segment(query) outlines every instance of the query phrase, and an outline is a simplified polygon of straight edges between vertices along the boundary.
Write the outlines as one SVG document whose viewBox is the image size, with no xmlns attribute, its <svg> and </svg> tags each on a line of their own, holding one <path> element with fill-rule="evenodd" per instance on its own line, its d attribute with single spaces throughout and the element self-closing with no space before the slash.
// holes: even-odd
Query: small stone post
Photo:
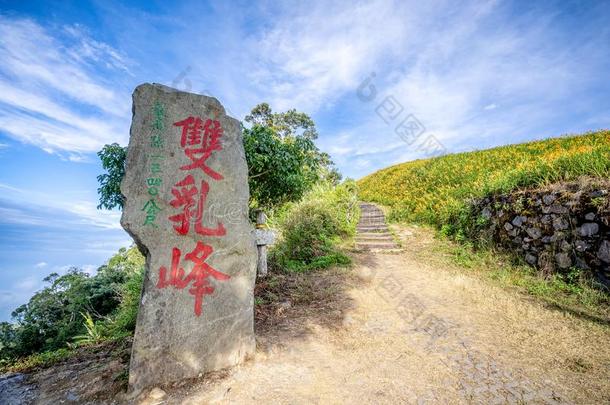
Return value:
<svg viewBox="0 0 610 405">
<path fill-rule="evenodd" d="M 258 257 L 257 264 L 257 273 L 259 277 L 264 277 L 268 274 L 267 263 L 267 252 L 266 245 L 274 243 L 275 235 L 273 231 L 266 229 L 266 222 L 267 218 L 265 214 L 262 210 L 256 210 L 256 223 L 255 238 L 257 246 Z"/>
</svg>

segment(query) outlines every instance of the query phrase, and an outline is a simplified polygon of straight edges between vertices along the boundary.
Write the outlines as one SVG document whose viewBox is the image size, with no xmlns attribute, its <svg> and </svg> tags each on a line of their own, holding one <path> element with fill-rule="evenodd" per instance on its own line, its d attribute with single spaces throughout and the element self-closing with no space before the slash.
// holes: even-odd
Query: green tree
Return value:
<svg viewBox="0 0 610 405">
<path fill-rule="evenodd" d="M 252 109 L 250 114 L 245 117 L 245 121 L 255 126 L 259 126 L 269 128 L 282 138 L 290 136 L 301 136 L 308 139 L 313 140 L 317 139 L 318 135 L 314 121 L 306 114 L 292 109 L 282 113 L 274 113 L 268 103 L 260 103 Z"/>
<path fill-rule="evenodd" d="M 319 179 L 320 162 L 316 153 L 317 149 L 311 139 L 300 136 L 294 137 L 281 138 L 269 127 L 256 125 L 249 129 L 244 129 L 244 143 L 249 171 L 249 183 L 253 205 L 271 205 L 299 199 L 305 191 Z"/>
<path fill-rule="evenodd" d="M 64 346 L 76 336 L 86 331 L 82 314 L 91 314 L 91 320 L 101 321 L 114 316 L 121 318 L 124 305 L 129 305 L 131 313 L 135 302 L 136 313 L 142 281 L 144 258 L 135 247 L 128 249 L 123 248 L 116 254 L 92 276 L 77 268 L 72 268 L 62 275 L 54 273 L 43 279 L 48 285 L 32 297 L 27 304 L 21 305 L 12 313 L 14 324 L 0 324 L 0 358 L 23 356 L 37 352 L 56 349 Z M 132 319 L 120 319 L 120 327 L 131 327 Z M 126 289 L 130 290 L 130 296 L 126 298 Z"/>
<path fill-rule="evenodd" d="M 97 179 L 100 185 L 98 189 L 98 193 L 100 197 L 100 202 L 97 208 L 99 209 L 104 208 L 109 209 L 118 208 L 123 209 L 124 198 L 120 191 L 120 185 L 125 173 L 125 163 L 127 152 L 127 147 L 122 147 L 116 143 L 105 145 L 98 153 L 103 169 L 107 172 L 98 176 Z"/>
<path fill-rule="evenodd" d="M 314 122 L 307 114 L 293 110 L 275 114 L 267 103 L 261 103 L 253 108 L 250 114 L 245 117 L 245 121 L 252 124 L 252 128 L 243 128 L 244 142 L 249 171 L 249 185 L 254 204 L 266 206 L 299 200 L 305 192 L 320 180 L 326 180 L 337 185 L 341 178 L 328 154 L 320 151 L 314 142 L 318 135 Z"/>
<path fill-rule="evenodd" d="M 71 268 L 64 276 L 53 273 L 43 280 L 50 284 L 34 295 L 28 303 L 17 308 L 12 314 L 18 325 L 17 330 L 17 351 L 20 356 L 43 350 L 49 350 L 61 347 L 73 336 L 80 332 L 82 328 L 82 321 L 79 312 L 91 309 L 87 288 L 88 274 L 76 268 Z"/>
<path fill-rule="evenodd" d="M 8 322 L 0 322 L 0 360 L 7 359 L 15 357 L 16 353 L 17 339 L 17 333 L 16 326 Z"/>
</svg>

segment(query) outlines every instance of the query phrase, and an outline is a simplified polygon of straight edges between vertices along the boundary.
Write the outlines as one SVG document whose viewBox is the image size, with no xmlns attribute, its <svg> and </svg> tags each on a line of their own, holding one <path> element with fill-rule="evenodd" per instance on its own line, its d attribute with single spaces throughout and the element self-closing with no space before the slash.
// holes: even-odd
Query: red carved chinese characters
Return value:
<svg viewBox="0 0 610 405">
<path fill-rule="evenodd" d="M 191 159 L 192 163 L 181 167 L 182 170 L 189 170 L 199 168 L 205 173 L 215 180 L 222 180 L 223 176 L 206 165 L 206 162 L 213 152 L 222 149 L 220 141 L 223 131 L 219 121 L 209 119 L 203 124 L 200 118 L 191 117 L 184 120 L 174 123 L 174 126 L 182 126 L 181 145 L 184 149 L 185 154 Z"/>
<path fill-rule="evenodd" d="M 216 228 L 207 228 L 202 225 L 203 214 L 205 203 L 209 189 L 209 184 L 203 180 L 200 183 L 199 191 L 195 185 L 195 181 L 192 175 L 188 175 L 186 178 L 176 184 L 172 191 L 174 198 L 169 204 L 175 208 L 182 207 L 183 211 L 180 213 L 169 217 L 170 220 L 177 223 L 174 228 L 179 234 L 184 235 L 188 234 L 191 220 L 195 220 L 195 229 L 196 233 L 206 236 L 224 236 L 226 231 L 222 223 L 219 222 Z M 197 201 L 195 201 L 195 196 L 197 196 Z"/>
<path fill-rule="evenodd" d="M 181 255 L 181 251 L 177 248 L 173 248 L 172 253 L 172 259 L 170 273 L 168 279 L 167 272 L 167 268 L 163 265 L 159 270 L 159 279 L 157 284 L 157 288 L 164 288 L 169 286 L 173 286 L 178 289 L 184 289 L 189 283 L 194 282 L 188 292 L 195 297 L 194 311 L 197 316 L 201 315 L 202 311 L 203 295 L 214 293 L 214 287 L 210 285 L 208 277 L 223 281 L 230 279 L 230 276 L 220 272 L 208 265 L 205 261 L 213 250 L 211 246 L 207 245 L 199 240 L 195 248 L 192 252 L 185 254 L 185 259 L 194 263 L 194 266 L 188 276 L 184 277 L 185 272 L 179 265 Z"/>
<path fill-rule="evenodd" d="M 200 316 L 202 312 L 203 296 L 214 292 L 214 287 L 210 284 L 209 277 L 219 281 L 226 281 L 231 277 L 211 267 L 206 261 L 213 251 L 212 246 L 206 244 L 198 240 L 196 246 L 193 251 L 184 255 L 184 260 L 192 262 L 194 266 L 187 276 L 180 264 L 182 253 L 178 247 L 173 247 L 169 276 L 166 266 L 160 266 L 157 288 L 173 287 L 177 289 L 184 289 L 191 283 L 189 291 L 195 298 L 194 312 L 196 316 Z M 226 229 L 220 221 L 215 228 L 203 227 L 203 220 L 206 200 L 210 188 L 209 183 L 204 180 L 197 181 L 192 174 L 188 174 L 184 179 L 176 183 L 171 191 L 174 198 L 169 202 L 171 206 L 182 211 L 168 217 L 170 221 L 174 222 L 174 230 L 180 235 L 188 235 L 192 221 L 195 233 L 204 236 L 220 237 L 226 235 Z M 218 181 L 223 179 L 222 175 L 209 167 L 206 162 L 213 152 L 222 150 L 220 139 L 224 133 L 219 121 L 208 119 L 204 123 L 201 118 L 191 116 L 172 125 L 182 128 L 180 143 L 191 163 L 180 167 L 181 170 L 191 170 L 200 169 L 211 178 Z"/>
</svg>

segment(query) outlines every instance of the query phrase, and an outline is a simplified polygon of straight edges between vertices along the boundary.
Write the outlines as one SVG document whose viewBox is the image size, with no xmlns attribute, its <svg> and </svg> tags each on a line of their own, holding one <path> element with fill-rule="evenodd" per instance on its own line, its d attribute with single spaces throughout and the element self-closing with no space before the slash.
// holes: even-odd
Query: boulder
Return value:
<svg viewBox="0 0 610 405">
<path fill-rule="evenodd" d="M 564 269 L 568 268 L 572 265 L 572 261 L 569 254 L 563 252 L 555 254 L 555 259 L 558 267 Z"/>
<path fill-rule="evenodd" d="M 551 205 L 556 199 L 556 197 L 552 194 L 547 194 L 542 197 L 542 201 L 547 205 Z"/>
<path fill-rule="evenodd" d="M 605 240 L 601 242 L 601 243 L 597 253 L 597 258 L 606 263 L 610 263 L 610 241 L 606 240 Z"/>
<path fill-rule="evenodd" d="M 579 229 L 579 234 L 584 237 L 589 237 L 593 236 L 597 234 L 599 230 L 599 226 L 597 223 L 592 222 L 588 223 L 583 223 Z"/>
<path fill-rule="evenodd" d="M 146 271 L 132 350 L 128 383 L 132 392 L 140 392 L 145 388 L 196 377 L 200 374 L 238 364 L 255 350 L 253 323 L 253 294 L 257 257 L 252 226 L 248 216 L 248 173 L 239 121 L 226 115 L 223 106 L 214 98 L 179 91 L 157 84 L 144 84 L 136 88 L 133 95 L 133 115 L 125 174 L 121 187 L 125 202 L 121 223 L 146 257 Z"/>
<path fill-rule="evenodd" d="M 512 221 L 512 225 L 517 226 L 515 227 L 520 227 L 527 221 L 527 217 L 523 216 L 515 216 L 513 220 Z"/>
</svg>

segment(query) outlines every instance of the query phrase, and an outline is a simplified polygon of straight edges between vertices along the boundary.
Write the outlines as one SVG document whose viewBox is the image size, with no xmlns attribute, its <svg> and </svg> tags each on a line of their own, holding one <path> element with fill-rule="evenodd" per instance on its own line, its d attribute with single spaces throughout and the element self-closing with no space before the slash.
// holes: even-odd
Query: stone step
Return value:
<svg viewBox="0 0 610 405">
<path fill-rule="evenodd" d="M 373 204 L 365 203 L 360 203 L 361 213 L 360 220 L 357 226 L 357 233 L 355 242 L 356 248 L 366 250 L 394 250 L 399 248 L 395 242 L 392 235 L 389 231 L 383 211 Z"/>
<path fill-rule="evenodd" d="M 395 240 L 390 238 L 378 239 L 369 238 L 366 238 L 362 239 L 356 239 L 356 244 L 363 243 L 365 244 L 370 243 L 396 243 L 393 241 Z"/>
<path fill-rule="evenodd" d="M 383 211 L 379 210 L 367 209 L 361 209 L 361 215 L 384 215 Z"/>
<path fill-rule="evenodd" d="M 357 227 L 358 226 L 386 226 L 387 228 L 387 224 L 384 222 L 370 222 L 366 223 L 358 223 Z"/>
<path fill-rule="evenodd" d="M 386 227 L 387 229 L 387 224 L 384 222 L 381 222 L 377 223 L 368 223 L 358 224 L 357 227 Z"/>
<path fill-rule="evenodd" d="M 399 247 L 394 243 L 356 243 L 356 248 L 359 249 L 365 249 L 369 250 L 376 249 L 396 249 Z"/>
<path fill-rule="evenodd" d="M 385 217 L 375 215 L 377 216 L 361 216 L 360 219 L 362 221 L 385 221 Z"/>
<path fill-rule="evenodd" d="M 392 236 L 391 232 L 386 231 L 387 232 L 358 232 L 356 236 L 359 237 L 385 238 L 383 237 L 391 238 Z"/>
<path fill-rule="evenodd" d="M 356 225 L 359 227 L 366 226 L 386 226 L 386 223 L 384 222 L 360 222 Z"/>
<path fill-rule="evenodd" d="M 356 235 L 356 240 L 392 240 L 393 242 L 393 236 L 389 233 L 385 233 L 379 232 L 377 233 L 360 233 Z"/>
<path fill-rule="evenodd" d="M 374 226 L 357 226 L 357 231 L 360 232 L 386 232 L 388 231 L 388 227 L 384 225 L 378 225 Z"/>
</svg>

